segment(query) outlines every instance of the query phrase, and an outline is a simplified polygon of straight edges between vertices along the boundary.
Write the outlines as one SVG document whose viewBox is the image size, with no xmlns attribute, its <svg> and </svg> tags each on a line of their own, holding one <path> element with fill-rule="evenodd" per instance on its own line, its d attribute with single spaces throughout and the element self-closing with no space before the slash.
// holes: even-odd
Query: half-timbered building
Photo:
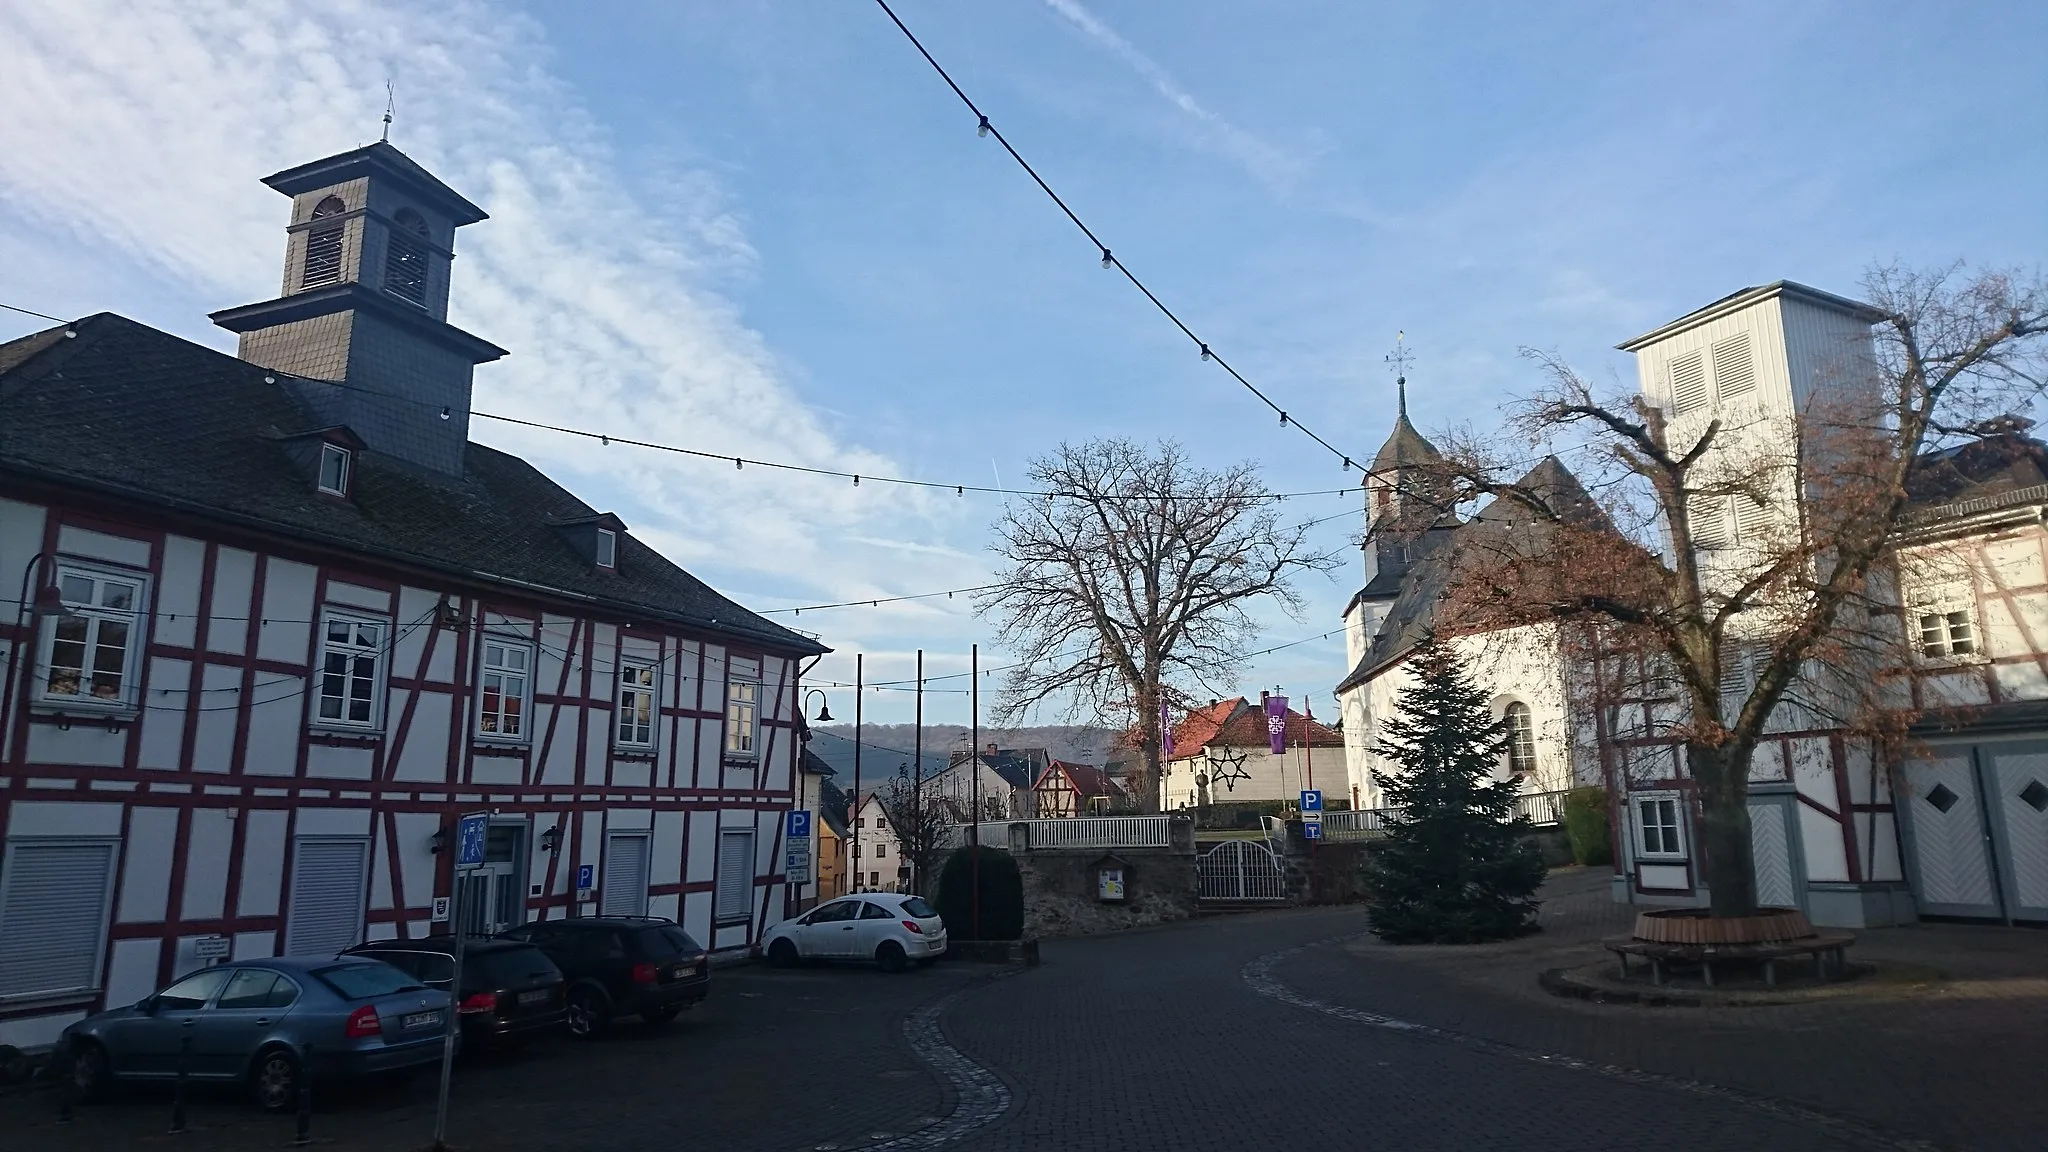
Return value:
<svg viewBox="0 0 2048 1152">
<path fill-rule="evenodd" d="M 743 950 L 783 915 L 793 895 L 782 879 L 781 814 L 794 803 L 799 664 L 824 648 L 727 600 L 518 457 L 468 441 L 472 371 L 505 351 L 446 322 L 454 232 L 485 214 L 390 145 L 379 143 L 275 174 L 265 181 L 292 201 L 281 295 L 212 317 L 240 337 L 237 357 L 110 314 L 96 315 L 0 346 L 0 835 L 0 1044 L 39 1046 L 84 1012 L 138 999 L 169 978 L 218 957 L 330 953 L 363 940 L 445 932 L 451 919 L 482 932 L 587 911 L 670 915 L 717 952 Z M 451 824 L 474 810 L 491 814 L 486 859 L 461 907 L 452 907 Z"/>
</svg>

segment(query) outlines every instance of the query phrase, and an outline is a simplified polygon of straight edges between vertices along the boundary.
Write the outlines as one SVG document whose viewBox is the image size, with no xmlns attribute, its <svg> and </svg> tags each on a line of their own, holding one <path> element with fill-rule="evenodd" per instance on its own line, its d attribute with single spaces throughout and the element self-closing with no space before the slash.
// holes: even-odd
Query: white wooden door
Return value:
<svg viewBox="0 0 2048 1152">
<path fill-rule="evenodd" d="M 1899 800 L 1914 892 L 1922 913 L 1992 918 L 2003 915 L 1981 792 L 1971 747 L 1933 749 L 1928 755 L 1908 759 L 1900 768 L 1906 786 Z"/>
<path fill-rule="evenodd" d="M 2048 743 L 1981 744 L 1978 750 L 1991 803 L 1992 840 L 1997 850 L 1996 861 L 2008 910 L 2014 920 L 2048 921 Z"/>
</svg>

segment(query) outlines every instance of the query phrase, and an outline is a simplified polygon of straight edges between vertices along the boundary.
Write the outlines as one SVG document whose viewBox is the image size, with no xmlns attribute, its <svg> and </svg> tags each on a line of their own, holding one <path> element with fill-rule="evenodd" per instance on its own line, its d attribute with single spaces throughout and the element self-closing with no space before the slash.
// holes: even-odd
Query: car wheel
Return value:
<svg viewBox="0 0 2048 1152">
<path fill-rule="evenodd" d="M 665 1026 L 674 1021 L 680 1013 L 680 1007 L 665 1007 L 660 1009 L 650 1010 L 641 1014 L 642 1018 L 649 1026 Z"/>
<path fill-rule="evenodd" d="M 904 949 L 896 941 L 885 941 L 877 948 L 876 961 L 883 971 L 894 973 L 905 971 L 908 966 L 908 959 Z"/>
<path fill-rule="evenodd" d="M 105 1098 L 111 1083 L 111 1069 L 106 1051 L 96 1043 L 84 1040 L 74 1041 L 69 1057 L 67 1070 L 74 1098 L 81 1102 L 90 1102 Z"/>
<path fill-rule="evenodd" d="M 793 942 L 785 937 L 774 941 L 768 951 L 768 960 L 771 965 L 777 967 L 789 967 L 795 965 L 800 959 L 799 953 Z"/>
<path fill-rule="evenodd" d="M 591 1039 L 602 1035 L 610 1027 L 611 1017 L 609 1007 L 601 993 L 591 987 L 579 987 L 570 992 L 567 1002 L 567 1023 L 571 1035 L 579 1039 Z"/>
<path fill-rule="evenodd" d="M 290 1111 L 296 1107 L 301 1070 L 298 1058 L 288 1048 L 274 1047 L 259 1053 L 250 1072 L 251 1090 L 257 1102 L 264 1110 L 275 1113 Z"/>
</svg>

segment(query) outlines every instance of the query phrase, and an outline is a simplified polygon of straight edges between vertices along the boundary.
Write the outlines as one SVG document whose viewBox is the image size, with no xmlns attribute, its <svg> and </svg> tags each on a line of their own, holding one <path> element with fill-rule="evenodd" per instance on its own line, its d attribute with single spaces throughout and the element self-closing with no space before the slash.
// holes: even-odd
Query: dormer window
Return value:
<svg viewBox="0 0 2048 1152">
<path fill-rule="evenodd" d="M 348 449 L 328 442 L 322 445 L 317 485 L 321 493 L 343 497 L 348 496 L 348 484 L 352 467 L 352 455 Z"/>
<path fill-rule="evenodd" d="M 604 569 L 616 569 L 616 559 L 617 535 L 613 530 L 599 528 L 596 534 L 596 565 Z"/>
<path fill-rule="evenodd" d="M 394 214 L 388 240 L 383 286 L 387 292 L 422 308 L 427 306 L 427 253 L 428 227 L 423 217 L 411 208 L 401 208 Z"/>
</svg>

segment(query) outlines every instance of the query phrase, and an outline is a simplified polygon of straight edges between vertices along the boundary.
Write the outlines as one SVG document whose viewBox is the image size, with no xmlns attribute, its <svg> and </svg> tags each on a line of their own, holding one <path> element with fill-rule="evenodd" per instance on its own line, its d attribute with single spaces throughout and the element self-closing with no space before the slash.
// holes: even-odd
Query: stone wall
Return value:
<svg viewBox="0 0 2048 1152">
<path fill-rule="evenodd" d="M 1109 851 L 1098 849 L 1036 850 L 1014 854 L 1022 877 L 1025 912 L 1024 936 L 1028 939 L 1089 935 L 1191 918 L 1198 913 L 1193 853 L 1175 848 L 1128 848 Z M 1098 898 L 1098 871 L 1106 863 L 1123 869 L 1126 898 L 1119 903 Z"/>
</svg>

